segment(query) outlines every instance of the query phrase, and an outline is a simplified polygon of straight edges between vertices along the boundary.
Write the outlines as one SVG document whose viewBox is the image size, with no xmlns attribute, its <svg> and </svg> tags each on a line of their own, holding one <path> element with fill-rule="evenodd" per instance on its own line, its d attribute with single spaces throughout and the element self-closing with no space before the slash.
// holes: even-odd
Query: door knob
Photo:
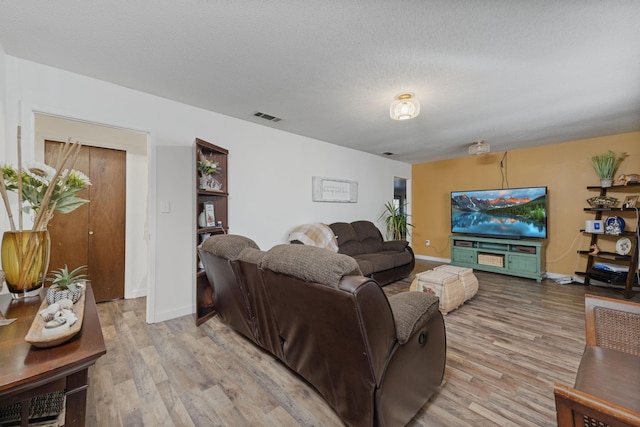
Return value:
<svg viewBox="0 0 640 427">
<path fill-rule="evenodd" d="M 95 233 L 93 231 L 89 231 L 89 235 L 93 235 Z"/>
</svg>

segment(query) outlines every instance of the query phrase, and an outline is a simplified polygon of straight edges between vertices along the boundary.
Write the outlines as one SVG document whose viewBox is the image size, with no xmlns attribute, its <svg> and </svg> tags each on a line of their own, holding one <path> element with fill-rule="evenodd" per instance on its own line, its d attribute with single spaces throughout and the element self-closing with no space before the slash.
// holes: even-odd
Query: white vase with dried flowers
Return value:
<svg viewBox="0 0 640 427">
<path fill-rule="evenodd" d="M 74 163 L 81 145 L 70 141 L 62 145 L 58 154 L 55 168 L 42 164 L 22 164 L 20 129 L 18 127 L 18 167 L 6 164 L 1 167 L 0 191 L 7 213 L 11 230 L 4 233 L 1 252 L 2 268 L 6 276 L 7 287 L 14 298 L 24 297 L 37 294 L 42 286 L 47 272 L 49 260 L 50 242 L 47 226 L 55 212 L 64 213 L 70 212 L 89 201 L 76 195 L 90 184 L 90 179 L 78 171 L 70 169 Z M 16 227 L 9 196 L 10 191 L 17 193 L 18 223 Z M 32 215 L 33 224 L 30 230 L 24 230 L 23 213 Z"/>
</svg>

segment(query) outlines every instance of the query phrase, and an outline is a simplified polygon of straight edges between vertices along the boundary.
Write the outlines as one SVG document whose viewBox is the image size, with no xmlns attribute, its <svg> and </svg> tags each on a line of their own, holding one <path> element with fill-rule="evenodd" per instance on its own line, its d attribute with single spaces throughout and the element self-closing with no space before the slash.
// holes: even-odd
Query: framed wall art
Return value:
<svg viewBox="0 0 640 427">
<path fill-rule="evenodd" d="M 214 204 L 210 202 L 205 202 L 204 205 L 205 217 L 206 223 L 206 227 L 215 227 L 216 225 L 215 215 Z"/>
<path fill-rule="evenodd" d="M 313 176 L 312 179 L 312 200 L 316 202 L 334 202 L 357 203 L 358 191 L 358 185 L 357 181 L 343 180 Z"/>
<path fill-rule="evenodd" d="M 626 197 L 623 203 L 623 208 L 634 208 L 636 207 L 639 196 L 637 195 L 632 195 Z"/>
</svg>

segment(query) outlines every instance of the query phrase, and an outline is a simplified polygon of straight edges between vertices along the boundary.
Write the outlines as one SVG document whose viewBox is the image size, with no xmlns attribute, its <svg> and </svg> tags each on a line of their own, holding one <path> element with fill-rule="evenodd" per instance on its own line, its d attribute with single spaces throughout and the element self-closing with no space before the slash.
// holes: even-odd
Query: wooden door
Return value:
<svg viewBox="0 0 640 427">
<path fill-rule="evenodd" d="M 48 227 L 51 237 L 51 256 L 49 270 L 54 270 L 67 264 L 70 269 L 83 265 L 88 265 L 88 273 L 97 302 L 105 301 L 124 297 L 126 190 L 126 152 L 119 150 L 83 146 L 73 168 L 86 174 L 93 184 L 78 195 L 91 201 L 68 214 L 55 214 Z M 59 142 L 45 141 L 45 163 L 55 164 Z"/>
</svg>

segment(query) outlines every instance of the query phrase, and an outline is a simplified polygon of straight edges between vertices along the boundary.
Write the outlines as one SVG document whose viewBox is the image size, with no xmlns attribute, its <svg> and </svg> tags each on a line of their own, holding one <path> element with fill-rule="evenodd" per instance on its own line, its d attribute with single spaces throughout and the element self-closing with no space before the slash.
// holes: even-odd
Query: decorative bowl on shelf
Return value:
<svg viewBox="0 0 640 427">
<path fill-rule="evenodd" d="M 605 221 L 605 234 L 618 235 L 624 232 L 626 224 L 623 218 L 617 216 L 608 217 Z"/>
<path fill-rule="evenodd" d="M 614 197 L 606 196 L 595 196 L 587 199 L 587 201 L 591 207 L 596 208 L 612 208 L 618 203 L 618 199 Z"/>
</svg>

